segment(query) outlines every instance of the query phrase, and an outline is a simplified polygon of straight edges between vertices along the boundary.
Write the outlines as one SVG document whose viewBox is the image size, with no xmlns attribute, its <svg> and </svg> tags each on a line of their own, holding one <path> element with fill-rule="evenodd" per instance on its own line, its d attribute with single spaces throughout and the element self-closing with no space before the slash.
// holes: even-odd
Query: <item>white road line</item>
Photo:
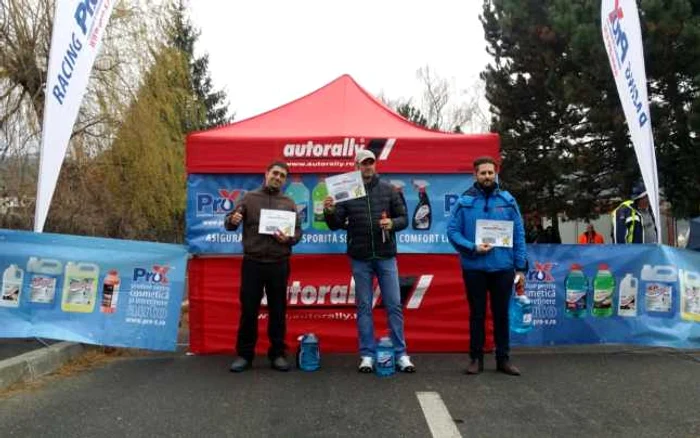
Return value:
<svg viewBox="0 0 700 438">
<path fill-rule="evenodd" d="M 460 438 L 462 437 L 440 395 L 436 392 L 417 392 L 416 394 L 433 437 L 436 438 Z"/>
</svg>

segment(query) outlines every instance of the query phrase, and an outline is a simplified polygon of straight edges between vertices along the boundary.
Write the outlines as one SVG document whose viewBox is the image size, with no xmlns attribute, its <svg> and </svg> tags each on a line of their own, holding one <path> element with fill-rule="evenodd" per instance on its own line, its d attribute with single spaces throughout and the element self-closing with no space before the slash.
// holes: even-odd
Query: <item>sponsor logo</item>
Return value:
<svg viewBox="0 0 700 438">
<path fill-rule="evenodd" d="M 153 265 L 151 269 L 141 268 L 139 267 L 134 269 L 133 276 L 133 282 L 149 283 L 156 284 L 165 285 L 170 283 L 167 277 L 167 274 L 170 269 L 170 266 Z"/>
<path fill-rule="evenodd" d="M 283 157 L 290 159 L 304 158 L 323 159 L 353 159 L 358 151 L 364 149 L 369 149 L 374 153 L 378 160 L 386 160 L 393 149 L 397 139 L 373 139 L 366 143 L 364 138 L 345 137 L 342 142 L 327 142 L 310 140 L 299 143 L 288 143 L 283 146 Z"/>
<path fill-rule="evenodd" d="M 287 288 L 287 307 L 302 308 L 338 308 L 355 307 L 356 303 L 355 286 L 354 278 L 350 278 L 349 284 L 331 284 L 323 285 L 303 284 L 297 280 L 293 280 Z M 415 276 L 401 276 L 399 280 L 402 306 L 408 309 L 416 309 L 420 307 L 431 284 L 434 276 L 430 274 Z M 382 308 L 381 293 L 379 287 L 375 286 L 373 293 L 372 307 Z M 262 306 L 267 306 L 267 297 L 265 296 L 262 302 Z"/>
<path fill-rule="evenodd" d="M 242 197 L 246 190 L 240 189 L 226 190 L 228 189 L 219 189 L 217 194 L 207 193 L 196 193 L 196 216 L 212 216 L 225 214 L 231 211 L 238 199 Z"/>
<path fill-rule="evenodd" d="M 555 264 L 551 262 L 542 263 L 535 261 L 534 263 L 535 267 L 528 272 L 527 277 L 527 281 L 534 281 L 545 282 L 550 283 L 556 281 L 552 273 L 552 270 Z"/>
</svg>

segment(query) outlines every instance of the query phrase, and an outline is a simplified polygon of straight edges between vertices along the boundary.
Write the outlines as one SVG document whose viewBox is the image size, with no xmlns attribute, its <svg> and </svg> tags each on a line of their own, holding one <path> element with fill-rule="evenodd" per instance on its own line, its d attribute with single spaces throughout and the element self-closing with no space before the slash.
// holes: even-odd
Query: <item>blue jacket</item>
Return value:
<svg viewBox="0 0 700 438">
<path fill-rule="evenodd" d="M 493 192 L 488 196 L 476 184 L 466 191 L 459 199 L 452 211 L 450 220 L 447 227 L 447 233 L 449 241 L 459 253 L 462 268 L 466 270 L 493 271 L 506 270 L 527 271 L 527 255 L 526 251 L 524 226 L 517 202 L 509 192 L 500 190 L 497 186 Z M 475 242 L 476 222 L 479 219 L 513 221 L 513 248 L 497 247 L 485 254 L 477 254 Z"/>
</svg>

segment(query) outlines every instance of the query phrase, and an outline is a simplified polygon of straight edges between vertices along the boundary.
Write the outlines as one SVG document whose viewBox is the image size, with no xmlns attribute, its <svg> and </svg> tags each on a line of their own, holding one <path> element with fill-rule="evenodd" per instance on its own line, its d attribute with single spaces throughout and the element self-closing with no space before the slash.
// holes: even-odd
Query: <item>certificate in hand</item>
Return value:
<svg viewBox="0 0 700 438">
<path fill-rule="evenodd" d="M 360 171 L 356 171 L 343 174 L 327 177 L 325 181 L 329 195 L 333 198 L 335 202 L 341 202 L 366 196 L 366 194 Z"/>
<path fill-rule="evenodd" d="M 488 220 L 478 219 L 476 223 L 475 243 L 478 245 L 483 244 L 489 244 L 495 247 L 513 247 L 513 221 Z"/>
<path fill-rule="evenodd" d="M 281 233 L 287 236 L 293 236 L 295 232 L 296 216 L 296 212 L 282 210 L 266 209 L 261 209 L 260 214 L 260 219 L 258 232 L 261 234 L 265 234 L 272 235 L 279 231 Z"/>
</svg>

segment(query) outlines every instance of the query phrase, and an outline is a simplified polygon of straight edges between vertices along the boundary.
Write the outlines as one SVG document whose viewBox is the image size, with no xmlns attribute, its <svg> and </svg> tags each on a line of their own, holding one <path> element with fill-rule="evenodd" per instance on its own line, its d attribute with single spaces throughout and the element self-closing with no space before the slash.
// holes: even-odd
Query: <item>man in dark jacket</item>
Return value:
<svg viewBox="0 0 700 438">
<path fill-rule="evenodd" d="M 398 369 L 404 372 L 414 372 L 415 368 L 406 352 L 403 317 L 396 257 L 397 250 L 395 233 L 406 228 L 408 224 L 405 205 L 400 196 L 389 183 L 380 181 L 376 173 L 375 155 L 371 151 L 364 149 L 357 152 L 354 166 L 361 172 L 367 196 L 335 204 L 332 197 L 327 197 L 324 202 L 324 214 L 326 222 L 331 230 L 347 228 L 347 252 L 350 257 L 355 284 L 358 334 L 361 359 L 359 371 L 365 373 L 373 372 L 376 347 L 372 314 L 373 296 L 373 277 L 377 277 L 381 293 L 382 302 L 387 313 L 391 338 Z"/>
<path fill-rule="evenodd" d="M 299 215 L 297 215 L 294 234 L 290 236 L 278 231 L 273 234 L 259 234 L 259 227 L 262 209 L 282 210 L 296 212 L 296 205 L 292 199 L 282 194 L 281 189 L 288 175 L 288 166 L 282 162 L 275 162 L 269 165 L 264 178 L 264 185 L 259 189 L 247 192 L 232 212 L 225 217 L 224 223 L 227 230 L 234 231 L 243 222 L 242 242 L 244 254 L 242 263 L 240 293 L 241 313 L 236 346 L 237 356 L 230 368 L 232 372 L 241 372 L 250 367 L 253 361 L 258 329 L 258 316 L 263 293 L 266 294 L 269 313 L 268 326 L 268 335 L 270 343 L 268 354 L 272 368 L 282 371 L 287 371 L 291 368 L 285 357 L 286 309 L 286 292 L 289 273 L 289 259 L 292 251 L 291 247 L 301 240 L 301 227 Z"/>
</svg>

